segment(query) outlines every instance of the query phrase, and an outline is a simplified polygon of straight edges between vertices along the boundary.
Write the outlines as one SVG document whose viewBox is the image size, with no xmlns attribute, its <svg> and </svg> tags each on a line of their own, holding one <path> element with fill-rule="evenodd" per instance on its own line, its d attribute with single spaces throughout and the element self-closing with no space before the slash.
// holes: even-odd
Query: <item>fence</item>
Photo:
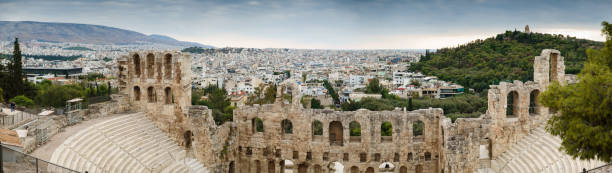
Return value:
<svg viewBox="0 0 612 173">
<path fill-rule="evenodd" d="M 40 112 L 40 109 L 17 109 L 13 111 L 3 105 L 0 105 L 0 109 L 5 116 L 0 116 L 0 128 L 9 128 L 15 125 L 23 123 L 33 119 L 37 118 L 37 114 Z"/>
<path fill-rule="evenodd" d="M 608 173 L 612 172 L 612 163 L 608 163 L 608 164 L 598 167 L 592 169 L 587 171 L 588 170 L 583 170 L 583 172 L 581 173 Z"/>
<path fill-rule="evenodd" d="M 46 161 L 15 150 L 5 145 L 1 145 L 1 151 L 0 168 L 0 173 L 11 173 L 15 172 L 24 173 L 80 173 L 78 172 Z"/>
</svg>

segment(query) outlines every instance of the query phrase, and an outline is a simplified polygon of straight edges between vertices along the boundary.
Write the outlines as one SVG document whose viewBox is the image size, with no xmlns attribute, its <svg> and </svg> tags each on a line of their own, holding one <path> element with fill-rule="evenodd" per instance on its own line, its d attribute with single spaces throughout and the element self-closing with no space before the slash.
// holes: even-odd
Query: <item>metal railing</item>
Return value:
<svg viewBox="0 0 612 173">
<path fill-rule="evenodd" d="M 55 164 L 49 162 L 29 155 L 13 149 L 9 147 L 2 144 L 1 147 L 0 154 L 2 158 L 0 160 L 0 173 L 10 173 L 14 172 L 25 173 L 79 173 L 78 171 L 72 170 L 68 168 Z"/>
<path fill-rule="evenodd" d="M 608 173 L 612 172 L 612 163 L 609 163 L 604 165 L 591 169 L 591 170 L 582 169 L 584 170 L 580 173 Z"/>
</svg>

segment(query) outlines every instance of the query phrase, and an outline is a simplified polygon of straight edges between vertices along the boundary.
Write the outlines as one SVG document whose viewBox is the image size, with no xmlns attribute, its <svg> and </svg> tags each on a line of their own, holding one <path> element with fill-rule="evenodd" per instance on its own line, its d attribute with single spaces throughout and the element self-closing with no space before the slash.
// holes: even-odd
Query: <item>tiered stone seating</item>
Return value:
<svg viewBox="0 0 612 173">
<path fill-rule="evenodd" d="M 136 113 L 111 119 L 97 124 L 82 130 L 65 140 L 54 152 L 50 161 L 53 163 L 82 172 L 87 171 L 90 173 L 109 172 L 124 172 L 128 173 L 147 172 L 208 172 L 202 164 L 194 159 L 186 158 L 186 151 L 179 147 L 149 120 L 145 116 L 143 113 Z"/>
<path fill-rule="evenodd" d="M 510 148 L 496 159 L 491 162 L 493 172 L 514 173 L 528 173 L 532 172 L 559 173 L 571 173 L 580 172 L 584 167 L 588 170 L 605 164 L 603 162 L 597 161 L 584 161 L 577 159 L 573 159 L 569 156 L 558 149 L 560 145 L 561 141 L 558 137 L 553 136 L 549 134 L 544 130 L 544 125 L 532 130 L 532 132 L 527 136 L 526 136 L 517 143 L 512 145 Z"/>
</svg>

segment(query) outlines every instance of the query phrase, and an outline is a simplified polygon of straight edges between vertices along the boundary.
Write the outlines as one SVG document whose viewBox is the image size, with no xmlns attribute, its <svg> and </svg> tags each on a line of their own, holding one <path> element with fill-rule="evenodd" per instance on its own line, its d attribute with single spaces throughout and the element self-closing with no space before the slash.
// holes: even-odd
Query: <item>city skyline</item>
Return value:
<svg viewBox="0 0 612 173">
<path fill-rule="evenodd" d="M 319 49 L 431 49 L 456 46 L 477 39 L 481 39 L 493 36 L 506 30 L 523 30 L 524 25 L 529 25 L 532 32 L 560 34 L 599 41 L 605 40 L 600 31 L 600 22 L 609 20 L 611 3 L 602 1 L 541 1 L 537 2 L 519 1 L 490 1 L 482 0 L 453 2 L 435 1 L 389 1 L 385 0 L 365 1 L 320 1 L 316 0 L 276 1 L 194 1 L 190 0 L 145 2 L 140 0 L 122 1 L 51 1 L 29 0 L 22 1 L 2 0 L 0 4 L 5 9 L 0 12 L 0 20 L 80 23 L 102 25 L 131 30 L 147 34 L 161 34 L 185 41 L 193 41 L 217 47 L 292 48 Z"/>
</svg>

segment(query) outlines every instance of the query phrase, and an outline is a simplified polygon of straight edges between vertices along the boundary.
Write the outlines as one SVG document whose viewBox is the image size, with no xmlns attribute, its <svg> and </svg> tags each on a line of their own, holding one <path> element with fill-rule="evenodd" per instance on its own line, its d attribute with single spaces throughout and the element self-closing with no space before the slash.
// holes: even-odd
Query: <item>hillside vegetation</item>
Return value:
<svg viewBox="0 0 612 173">
<path fill-rule="evenodd" d="M 484 40 L 477 40 L 467 44 L 454 48 L 445 48 L 437 50 L 435 53 L 426 53 L 426 55 L 421 57 L 421 62 L 411 65 L 411 70 L 416 71 L 420 71 L 428 75 L 433 75 L 438 77 L 442 80 L 455 82 L 469 88 L 473 88 L 478 91 L 488 89 L 488 85 L 497 84 L 501 81 L 519 80 L 524 81 L 533 80 L 533 65 L 534 57 L 539 55 L 543 49 L 556 49 L 561 51 L 561 55 L 565 57 L 566 73 L 571 74 L 577 74 L 582 68 L 587 56 L 585 51 L 590 48 L 600 49 L 604 43 L 560 35 L 545 34 L 539 33 L 528 33 L 516 31 L 506 31 L 506 32 Z"/>
</svg>

